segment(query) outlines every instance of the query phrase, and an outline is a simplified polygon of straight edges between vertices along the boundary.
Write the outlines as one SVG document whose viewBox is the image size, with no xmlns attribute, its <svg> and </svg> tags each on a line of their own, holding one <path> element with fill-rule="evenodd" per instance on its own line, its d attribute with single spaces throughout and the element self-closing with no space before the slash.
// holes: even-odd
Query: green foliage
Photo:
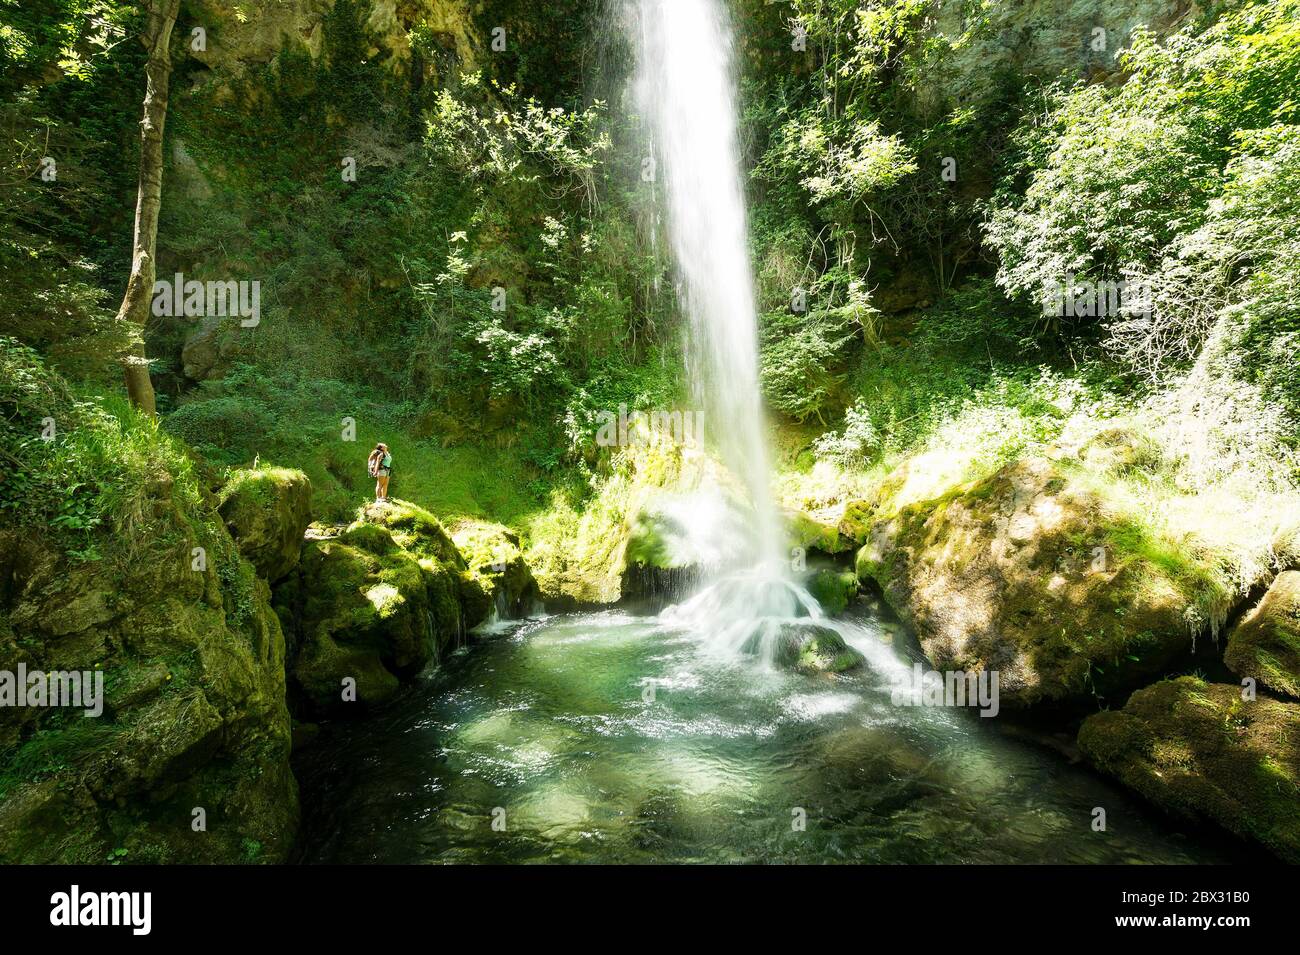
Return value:
<svg viewBox="0 0 1300 955">
<path fill-rule="evenodd" d="M 1222 227 L 1235 202 L 1229 190 L 1240 190 L 1241 156 L 1261 136 L 1249 130 L 1295 121 L 1300 103 L 1280 77 L 1300 67 L 1300 33 L 1295 26 L 1296 4 L 1251 5 L 1204 29 L 1194 24 L 1163 43 L 1149 33 L 1139 32 L 1122 60 L 1130 75 L 1119 87 L 1081 86 L 1048 92 L 1039 119 L 1029 118 L 1015 137 L 1020 159 L 1018 169 L 1002 183 L 991 205 L 986 241 L 999 257 L 998 283 L 1012 296 L 1040 303 L 1043 292 L 1071 279 L 1116 280 L 1130 274 L 1155 286 L 1155 317 L 1120 327 L 1119 355 L 1145 373 L 1159 373 L 1168 364 L 1195 356 L 1213 322 L 1214 302 L 1226 300 L 1222 286 L 1236 282 L 1235 268 L 1256 260 L 1258 250 L 1238 247 L 1233 227 Z"/>
<path fill-rule="evenodd" d="M 34 351 L 9 338 L 0 342 L 0 520 L 15 526 L 49 526 L 72 557 L 89 560 L 132 549 L 150 538 L 151 530 L 161 525 L 154 513 L 155 497 L 164 492 L 186 513 L 196 513 L 201 505 L 201 494 L 191 461 L 183 447 L 160 432 L 156 423 L 140 416 L 123 399 L 85 399 L 75 394 L 58 375 L 48 370 Z"/>
<path fill-rule="evenodd" d="M 41 348 L 60 367 L 83 379 L 102 375 L 103 355 L 118 352 L 126 341 L 110 322 L 129 264 L 129 228 L 125 235 L 114 226 L 129 221 L 130 211 L 119 199 L 135 182 L 131 159 L 136 148 L 140 103 L 136 86 L 143 54 L 138 44 L 124 42 L 138 24 L 138 12 L 133 6 L 102 0 L 9 0 L 0 6 L 0 214 L 0 332 Z"/>
<path fill-rule="evenodd" d="M 759 166 L 759 173 L 774 179 L 787 175 L 795 175 L 815 203 L 867 201 L 875 194 L 893 187 L 906 175 L 916 171 L 916 165 L 898 136 L 883 136 L 878 122 L 842 120 L 829 122 L 816 110 L 804 110 L 790 117 L 775 131 L 773 144 Z"/>
<path fill-rule="evenodd" d="M 843 377 L 844 359 L 854 335 L 852 328 L 841 317 L 829 312 L 805 314 L 778 312 L 764 315 L 761 333 L 762 387 L 769 405 L 779 412 L 799 421 L 815 416 L 821 420 L 823 410 L 833 401 Z M 840 375 L 834 372 L 837 366 L 841 369 Z"/>
<path fill-rule="evenodd" d="M 846 410 L 842 429 L 838 431 L 829 431 L 820 436 L 814 444 L 814 451 L 818 457 L 830 460 L 842 467 L 860 467 L 868 463 L 872 455 L 880 447 L 881 437 L 872 420 L 870 410 L 860 397 Z"/>
</svg>

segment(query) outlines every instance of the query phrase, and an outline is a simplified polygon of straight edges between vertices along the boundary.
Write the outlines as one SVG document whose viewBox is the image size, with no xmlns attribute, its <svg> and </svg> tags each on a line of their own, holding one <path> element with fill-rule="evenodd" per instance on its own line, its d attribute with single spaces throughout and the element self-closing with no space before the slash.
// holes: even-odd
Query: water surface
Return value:
<svg viewBox="0 0 1300 955">
<path fill-rule="evenodd" d="M 875 662 L 856 676 L 820 677 L 772 672 L 750 662 L 716 658 L 696 636 L 649 618 L 612 610 L 524 621 L 459 651 L 386 712 L 365 722 L 328 729 L 298 763 L 304 799 L 304 862 L 612 862 L 1171 863 L 1231 861 L 1222 848 L 1185 836 L 1105 781 L 1048 749 L 1004 737 L 971 712 L 893 706 L 881 653 L 886 634 L 872 621 L 862 621 L 860 643 Z M 1107 832 L 1092 832 L 1093 807 L 1106 808 Z"/>
</svg>

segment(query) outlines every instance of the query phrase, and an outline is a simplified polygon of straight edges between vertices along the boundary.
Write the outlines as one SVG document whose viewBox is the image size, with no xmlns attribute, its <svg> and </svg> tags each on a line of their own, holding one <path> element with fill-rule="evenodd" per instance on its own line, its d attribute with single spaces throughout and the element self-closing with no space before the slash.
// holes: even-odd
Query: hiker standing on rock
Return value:
<svg viewBox="0 0 1300 955">
<path fill-rule="evenodd" d="M 376 478 L 376 503 L 387 502 L 388 498 L 388 488 L 392 466 L 392 456 L 386 444 L 380 442 L 370 454 L 368 460 L 368 468 L 370 475 Z"/>
</svg>

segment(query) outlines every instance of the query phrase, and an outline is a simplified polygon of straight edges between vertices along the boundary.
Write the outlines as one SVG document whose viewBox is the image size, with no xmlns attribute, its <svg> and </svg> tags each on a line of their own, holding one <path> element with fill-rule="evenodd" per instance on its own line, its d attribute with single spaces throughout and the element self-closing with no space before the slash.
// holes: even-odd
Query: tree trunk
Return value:
<svg viewBox="0 0 1300 955">
<path fill-rule="evenodd" d="M 181 0 L 150 0 L 145 31 L 142 39 L 148 51 L 146 70 L 146 87 L 141 125 L 141 149 L 138 194 L 134 228 L 132 269 L 117 320 L 132 325 L 133 346 L 123 358 L 124 376 L 129 398 L 133 405 L 150 417 L 156 413 L 155 397 L 145 350 L 144 331 L 149 316 L 155 278 L 155 252 L 163 173 L 163 137 L 171 69 L 170 40 Z"/>
</svg>

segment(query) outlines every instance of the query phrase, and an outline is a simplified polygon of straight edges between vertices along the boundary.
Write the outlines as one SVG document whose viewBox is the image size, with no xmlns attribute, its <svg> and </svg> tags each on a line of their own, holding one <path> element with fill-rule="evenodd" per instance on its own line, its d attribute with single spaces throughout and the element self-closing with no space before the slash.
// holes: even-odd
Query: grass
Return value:
<svg viewBox="0 0 1300 955">
<path fill-rule="evenodd" d="M 0 522 L 51 529 L 60 546 L 75 560 L 134 560 L 144 547 L 171 542 L 175 532 L 174 514 L 159 514 L 159 502 L 164 500 L 183 522 L 194 524 L 187 536 L 200 533 L 203 496 L 193 461 L 184 445 L 159 429 L 157 422 L 139 414 L 122 396 L 80 396 L 33 353 L 8 339 L 0 339 L 0 406 L 5 422 L 0 428 Z"/>
<path fill-rule="evenodd" d="M 166 417 L 166 428 L 195 445 L 210 461 L 229 467 L 233 476 L 252 465 L 270 464 L 303 470 L 312 482 L 314 516 L 322 521 L 349 522 L 359 506 L 374 498 L 374 482 L 365 469 L 369 453 L 380 440 L 388 445 L 394 460 L 390 494 L 417 503 L 447 520 L 492 518 L 516 525 L 545 502 L 539 488 L 544 472 L 524 460 L 519 448 L 499 448 L 475 444 L 445 446 L 438 435 L 420 436 L 417 432 L 427 430 L 407 406 L 384 401 L 383 395 L 338 381 L 265 374 L 245 366 L 221 382 L 206 383 L 197 396 Z"/>
</svg>

